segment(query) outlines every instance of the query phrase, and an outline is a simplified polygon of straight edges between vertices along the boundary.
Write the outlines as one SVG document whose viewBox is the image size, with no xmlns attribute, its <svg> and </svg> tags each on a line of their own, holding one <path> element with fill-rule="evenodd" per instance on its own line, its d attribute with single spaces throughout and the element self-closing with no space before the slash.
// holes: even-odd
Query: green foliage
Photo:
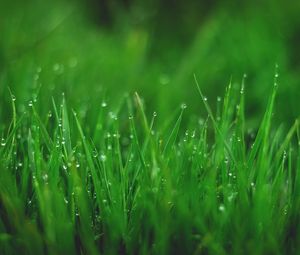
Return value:
<svg viewBox="0 0 300 255">
<path fill-rule="evenodd" d="M 284 253 L 295 254 L 300 247 L 298 218 L 299 202 L 299 139 L 295 136 L 299 131 L 298 120 L 285 137 L 281 129 L 274 133 L 271 127 L 277 84 L 276 79 L 269 103 L 257 134 L 245 132 L 244 99 L 244 84 L 240 93 L 229 85 L 223 104 L 218 99 L 220 106 L 220 116 L 215 116 L 198 86 L 199 91 L 208 112 L 208 119 L 192 125 L 184 132 L 181 122 L 186 106 L 182 106 L 176 118 L 164 128 L 156 125 L 157 112 L 149 124 L 142 100 L 137 94 L 135 98 L 127 97 L 115 113 L 105 102 L 98 111 L 96 127 L 90 125 L 76 111 L 70 112 L 63 94 L 60 105 L 53 100 L 52 113 L 41 117 L 36 111 L 36 102 L 30 102 L 22 116 L 14 113 L 12 122 L 1 142 L 0 156 L 1 168 L 0 194 L 1 214 L 0 228 L 1 254 L 73 254 L 77 253 L 92 254 L 134 254 L 193 254 L 280 254 Z M 12 94 L 12 110 L 17 101 Z"/>
<path fill-rule="evenodd" d="M 300 249 L 300 178 L 299 77 L 298 43 L 300 3 L 267 0 L 263 3 L 234 1 L 125 1 L 40 1 L 4 1 L 0 2 L 0 254 L 296 254 Z"/>
</svg>

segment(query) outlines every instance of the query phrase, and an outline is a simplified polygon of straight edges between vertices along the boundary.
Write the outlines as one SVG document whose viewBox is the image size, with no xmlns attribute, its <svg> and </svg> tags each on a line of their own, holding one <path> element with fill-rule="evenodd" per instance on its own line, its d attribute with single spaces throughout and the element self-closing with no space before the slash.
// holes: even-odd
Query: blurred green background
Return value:
<svg viewBox="0 0 300 255">
<path fill-rule="evenodd" d="M 244 73 L 247 73 L 246 90 L 248 124 L 255 127 L 263 114 L 273 83 L 276 62 L 279 67 L 279 94 L 276 107 L 275 121 L 289 126 L 300 113 L 300 78 L 299 74 L 300 64 L 300 1 L 271 0 L 267 1 L 223 1 L 219 0 L 205 1 L 187 0 L 183 1 L 167 0 L 162 1 L 112 0 L 90 0 L 82 1 L 52 0 L 2 1 L 0 3 L 0 116 L 2 123 L 10 118 L 10 99 L 8 90 L 9 86 L 17 99 L 18 112 L 25 111 L 28 101 L 37 99 L 36 106 L 43 115 L 49 111 L 52 95 L 55 99 L 64 91 L 69 105 L 80 110 L 82 116 L 101 107 L 102 99 L 112 105 L 117 105 L 124 94 L 136 91 L 145 99 L 148 113 L 158 112 L 161 121 L 183 102 L 187 104 L 188 116 L 206 114 L 195 85 L 193 76 L 194 72 L 213 109 L 216 104 L 216 98 L 223 95 L 226 87 L 230 81 L 238 88 Z"/>
</svg>

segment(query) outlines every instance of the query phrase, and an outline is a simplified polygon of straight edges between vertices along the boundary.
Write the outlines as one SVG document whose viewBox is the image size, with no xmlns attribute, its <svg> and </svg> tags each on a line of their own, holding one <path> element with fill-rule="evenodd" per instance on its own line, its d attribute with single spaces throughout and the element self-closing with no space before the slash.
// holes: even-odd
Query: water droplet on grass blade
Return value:
<svg viewBox="0 0 300 255">
<path fill-rule="evenodd" d="M 95 150 L 93 150 L 93 156 L 95 159 L 98 155 L 98 152 Z"/>
<path fill-rule="evenodd" d="M 243 85 L 240 91 L 240 94 L 243 95 L 244 93 L 244 88 Z"/>
<path fill-rule="evenodd" d="M 184 103 L 181 104 L 181 109 L 186 109 L 187 107 L 188 106 Z"/>
<path fill-rule="evenodd" d="M 42 177 L 42 178 L 46 183 L 48 180 L 48 174 L 45 173 Z"/>
<path fill-rule="evenodd" d="M 3 148 L 6 144 L 5 140 L 4 139 L 3 137 L 1 140 L 1 146 L 3 146 Z"/>
<path fill-rule="evenodd" d="M 221 204 L 218 209 L 219 209 L 220 212 L 224 212 L 225 210 L 225 206 L 222 204 Z"/>
<path fill-rule="evenodd" d="M 100 160 L 103 162 L 105 162 L 107 158 L 105 154 L 101 154 L 100 156 Z"/>
<path fill-rule="evenodd" d="M 101 104 L 101 108 L 102 106 L 103 108 L 107 107 L 107 104 L 104 100 Z"/>
<path fill-rule="evenodd" d="M 284 161 L 287 157 L 287 153 L 284 149 L 283 157 Z"/>
<path fill-rule="evenodd" d="M 68 204 L 69 202 L 65 196 L 64 199 L 65 204 Z"/>
<path fill-rule="evenodd" d="M 195 138 L 196 134 L 196 131 L 194 130 L 191 135 L 191 138 Z"/>
<path fill-rule="evenodd" d="M 120 134 L 116 133 L 115 134 L 114 132 L 113 137 L 119 139 L 120 138 Z"/>
</svg>

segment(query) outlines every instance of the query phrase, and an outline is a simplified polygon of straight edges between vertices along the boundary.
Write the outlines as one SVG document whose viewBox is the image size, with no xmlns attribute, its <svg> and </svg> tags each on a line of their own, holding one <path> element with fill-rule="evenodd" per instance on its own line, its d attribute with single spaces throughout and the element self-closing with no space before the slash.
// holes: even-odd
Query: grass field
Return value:
<svg viewBox="0 0 300 255">
<path fill-rule="evenodd" d="M 300 26 L 297 18 L 300 5 L 269 1 L 260 9 L 255 9 L 255 3 L 238 5 L 217 1 L 211 6 L 205 1 L 168 4 L 130 1 L 130 12 L 113 3 L 104 19 L 98 20 L 92 2 L 44 1 L 32 0 L 25 3 L 4 1 L 0 3 L 0 231 L 0 254 L 298 254 L 300 250 L 300 157 L 299 67 L 297 44 L 297 32 Z M 170 5 L 175 14 L 183 13 L 178 20 L 173 18 Z"/>
</svg>

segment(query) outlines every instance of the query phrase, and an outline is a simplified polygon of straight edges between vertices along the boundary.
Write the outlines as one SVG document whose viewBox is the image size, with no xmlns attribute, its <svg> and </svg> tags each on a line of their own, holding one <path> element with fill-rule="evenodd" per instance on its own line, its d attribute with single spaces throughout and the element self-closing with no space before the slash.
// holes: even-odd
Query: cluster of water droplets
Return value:
<svg viewBox="0 0 300 255">
<path fill-rule="evenodd" d="M 110 118 L 116 121 L 117 119 L 118 121 L 118 118 L 116 114 L 114 112 L 110 111 L 108 114 Z"/>
</svg>

